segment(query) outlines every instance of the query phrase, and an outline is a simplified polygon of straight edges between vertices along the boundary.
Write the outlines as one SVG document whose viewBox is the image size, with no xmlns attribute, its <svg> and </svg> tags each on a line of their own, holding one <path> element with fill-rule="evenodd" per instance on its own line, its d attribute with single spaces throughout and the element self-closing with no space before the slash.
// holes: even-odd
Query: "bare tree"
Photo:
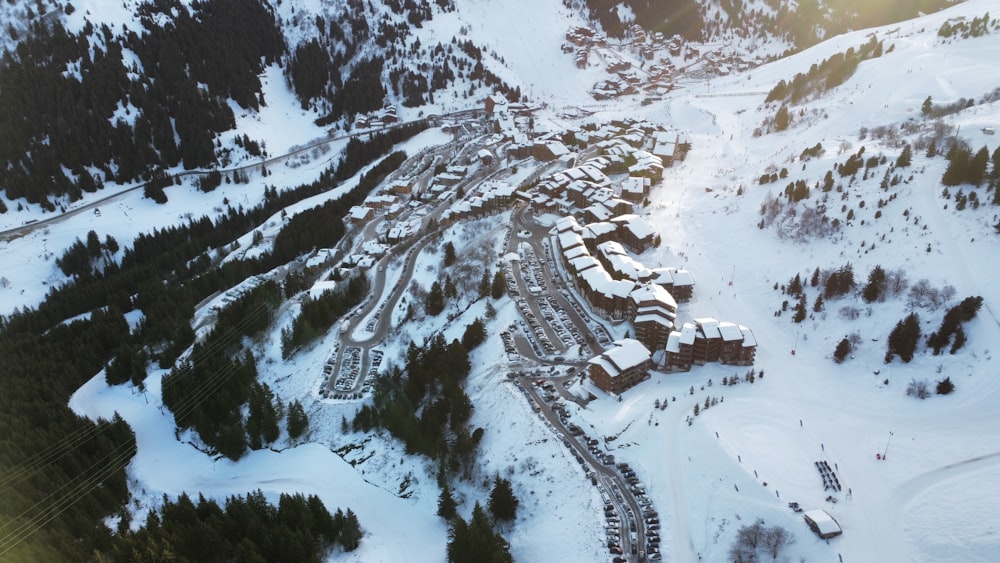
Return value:
<svg viewBox="0 0 1000 563">
<path fill-rule="evenodd" d="M 785 528 L 776 525 L 765 529 L 764 532 L 763 542 L 767 551 L 771 556 L 773 560 L 777 560 L 780 551 L 785 547 L 794 543 L 794 537 Z"/>
</svg>

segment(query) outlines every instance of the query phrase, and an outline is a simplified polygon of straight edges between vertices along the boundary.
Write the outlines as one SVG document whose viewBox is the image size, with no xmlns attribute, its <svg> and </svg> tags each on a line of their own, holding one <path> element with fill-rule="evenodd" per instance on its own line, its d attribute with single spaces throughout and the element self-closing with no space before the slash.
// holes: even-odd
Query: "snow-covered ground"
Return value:
<svg viewBox="0 0 1000 563">
<path fill-rule="evenodd" d="M 988 94 L 1000 73 L 1000 34 L 966 40 L 943 40 L 935 33 L 947 18 L 981 16 L 994 6 L 989 0 L 971 0 L 944 12 L 880 29 L 846 34 L 785 60 L 742 74 L 688 84 L 661 103 L 640 107 L 637 100 L 605 104 L 591 120 L 621 116 L 644 117 L 689 133 L 693 150 L 655 186 L 647 216 L 664 242 L 639 258 L 646 263 L 683 266 L 696 276 L 695 298 L 680 308 L 681 319 L 711 316 L 751 327 L 759 343 L 756 383 L 722 387 L 721 379 L 748 371 L 710 364 L 682 374 L 657 374 L 616 400 L 604 396 L 582 409 L 570 405 L 573 419 L 593 436 L 617 436 L 607 447 L 636 470 L 660 514 L 666 561 L 724 561 L 737 529 L 759 517 L 792 531 L 797 541 L 785 551 L 790 561 L 993 561 L 1000 550 L 1000 390 L 991 356 L 1000 337 L 1000 259 L 996 206 L 956 212 L 938 182 L 947 162 L 915 152 L 910 181 L 881 192 L 881 175 L 849 185 L 838 177 L 857 219 L 831 238 L 794 242 L 757 228 L 760 203 L 798 178 L 811 186 L 860 147 L 894 161 L 900 150 L 860 137 L 860 129 L 918 119 L 926 96 L 941 104 Z M 322 366 L 337 336 L 333 333 L 284 363 L 276 341 L 258 351 L 261 375 L 285 401 L 303 400 L 312 423 L 308 440 L 280 451 L 256 451 L 238 462 L 213 459 L 175 437 L 171 416 L 159 405 L 159 372 L 150 373 L 145 394 L 126 387 L 107 388 L 100 373 L 73 396 L 70 406 L 91 418 L 120 412 L 137 433 L 138 453 L 128 468 L 132 491 L 144 508 L 184 491 L 220 498 L 259 488 L 272 497 L 287 490 L 318 494 L 331 508 L 351 506 L 367 533 L 358 552 L 331 558 L 351 561 L 444 560 L 447 528 L 436 513 L 435 464 L 406 456 L 401 445 L 386 437 L 341 432 L 341 418 L 351 419 L 359 404 L 318 398 Z M 504 530 L 516 560 L 606 561 L 600 495 L 508 379 L 498 332 L 516 318 L 516 309 L 505 299 L 490 326 L 491 339 L 474 352 L 468 391 L 476 407 L 471 424 L 485 428 L 478 479 L 457 489 L 463 515 L 488 495 L 481 482 L 497 472 L 511 479 L 522 506 L 516 523 Z M 862 285 L 872 267 L 903 268 L 912 284 L 925 277 L 934 287 L 955 286 L 955 300 L 981 294 L 985 307 L 965 328 L 969 342 L 956 355 L 933 356 L 921 350 L 910 364 L 882 362 L 888 333 L 908 311 L 905 295 L 869 306 L 856 298 L 828 301 L 825 311 L 794 325 L 790 312 L 774 316 L 786 296 L 772 286 L 849 262 Z M 202 194 L 191 185 L 169 187 L 166 207 L 130 194 L 97 217 L 89 214 L 0 245 L 9 288 L 0 288 L 0 313 L 39 302 L 49 285 L 63 281 L 53 258 L 92 228 L 127 245 L 137 232 L 175 223 L 185 215 L 259 200 L 265 181 L 251 177 L 251 183 Z M 535 100 L 549 94 L 556 105 L 583 102 L 571 94 L 593 81 L 557 49 L 572 16 L 552 21 L 560 2 L 517 3 L 526 16 L 518 20 L 489 3 L 460 0 L 454 16 L 487 36 Z M 886 44 L 884 56 L 862 63 L 852 78 L 820 99 L 792 108 L 804 114 L 784 133 L 752 134 L 776 108 L 763 108 L 764 91 L 838 52 L 864 44 L 872 32 Z M 269 111 L 240 121 L 263 135 L 280 130 L 299 112 L 282 79 L 268 72 Z M 443 317 L 401 330 L 385 347 L 388 362 L 398 363 L 405 345 L 443 329 L 450 340 L 484 311 L 480 302 L 445 327 Z M 994 101 L 945 118 L 976 149 L 999 142 L 982 131 L 1000 122 L 1000 105 Z M 790 501 L 831 512 L 845 533 L 827 543 L 815 537 L 786 505 Z M 955 393 L 921 401 L 903 394 L 910 379 L 936 381 L 948 375 L 956 385 Z M 302 168 L 274 170 L 265 183 L 288 187 L 311 179 L 326 165 L 318 161 Z M 834 466 L 844 489 L 829 503 L 815 461 Z M 419 259 L 416 281 L 429 288 L 442 252 L 439 247 Z M 842 365 L 830 359 L 838 340 L 857 331 L 861 344 Z M 918 309 L 924 335 L 936 329 L 946 309 Z M 789 169 L 789 178 L 762 187 L 756 180 L 771 166 Z M 447 139 L 430 131 L 410 141 L 409 154 Z M 498 245 L 505 219 L 500 215 L 479 230 Z M 798 154 L 820 141 L 826 150 L 819 158 L 800 163 Z M 446 233 L 462 257 L 470 237 L 454 230 Z M 691 410 L 708 397 L 724 399 L 695 418 Z M 275 137 L 267 143 L 272 154 L 299 141 Z M 847 304 L 859 308 L 860 317 L 846 321 L 837 311 Z M 0 217 L 10 228 L 33 216 L 11 213 Z M 340 456 L 331 451 L 350 443 L 362 448 Z M 897 193 L 875 220 L 876 202 Z M 829 214 L 846 220 L 834 197 Z M 807 286 L 811 306 L 818 290 Z M 552 122 L 567 121 L 553 109 Z"/>
</svg>

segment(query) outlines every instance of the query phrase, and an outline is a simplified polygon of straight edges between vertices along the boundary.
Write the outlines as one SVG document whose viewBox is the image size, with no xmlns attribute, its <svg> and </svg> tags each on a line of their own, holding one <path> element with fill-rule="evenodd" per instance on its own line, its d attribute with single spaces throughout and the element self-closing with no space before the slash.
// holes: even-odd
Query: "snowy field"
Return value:
<svg viewBox="0 0 1000 563">
<path fill-rule="evenodd" d="M 1000 340 L 1000 242 L 992 227 L 998 220 L 995 205 L 955 212 L 939 182 L 947 161 L 915 152 L 911 180 L 890 189 L 899 195 L 874 218 L 881 174 L 845 188 L 858 219 L 833 237 L 794 242 L 757 228 L 760 203 L 795 179 L 814 185 L 830 167 L 865 145 L 867 155 L 883 153 L 893 162 L 900 149 L 859 138 L 860 129 L 918 119 L 926 96 L 941 104 L 990 93 L 1000 75 L 1000 35 L 945 41 L 936 32 L 948 18 L 981 16 L 996 5 L 988 0 L 974 0 L 916 21 L 838 36 L 820 46 L 752 71 L 686 86 L 661 103 L 640 107 L 637 100 L 605 105 L 590 121 L 626 116 L 645 118 L 689 133 L 693 147 L 686 161 L 668 170 L 653 191 L 647 217 L 663 236 L 663 244 L 638 258 L 645 263 L 687 268 L 696 277 L 695 297 L 679 310 L 682 320 L 712 316 L 751 327 L 759 344 L 756 382 L 722 387 L 721 380 L 748 370 L 711 364 L 678 374 L 658 374 L 624 394 L 621 403 L 604 395 L 583 409 L 570 404 L 572 419 L 593 436 L 618 436 L 606 446 L 635 469 L 660 513 L 665 561 L 723 561 L 739 527 L 760 518 L 791 530 L 797 540 L 784 552 L 789 560 L 867 562 L 996 561 L 1000 548 L 1000 389 L 992 354 Z M 385 436 L 342 433 L 341 420 L 351 419 L 360 404 L 319 398 L 323 362 L 337 339 L 333 332 L 284 363 L 276 339 L 256 352 L 262 377 L 285 401 L 302 400 L 311 419 L 310 435 L 298 445 L 282 438 L 279 451 L 255 451 L 236 463 L 203 454 L 189 435 L 176 436 L 171 415 L 161 406 L 159 371 L 151 371 L 144 393 L 128 387 L 108 388 L 99 373 L 69 401 L 75 412 L 94 418 L 120 413 L 136 432 L 139 451 L 128 468 L 131 490 L 138 502 L 136 526 L 163 495 L 200 492 L 219 499 L 259 488 L 274 500 L 282 491 L 318 494 L 331 509 L 352 507 L 367 534 L 357 552 L 330 555 L 336 561 L 440 561 L 445 558 L 446 526 L 436 514 L 435 464 L 405 455 L 401 445 Z M 517 521 L 503 530 L 517 561 L 607 561 L 599 493 L 509 380 L 499 332 L 518 316 L 506 298 L 499 303 L 488 341 L 474 352 L 468 392 L 476 407 L 471 424 L 486 428 L 478 477 L 455 490 L 463 516 L 489 493 L 481 483 L 497 472 L 511 480 L 522 505 Z M 252 177 L 249 185 L 225 185 L 207 195 L 188 184 L 167 189 L 169 203 L 160 207 L 135 192 L 123 196 L 99 215 L 86 214 L 0 245 L 8 287 L 0 290 L 0 314 L 40 302 L 49 286 L 65 281 L 53 260 L 91 229 L 114 236 L 125 248 L 137 233 L 201 215 L 259 201 L 266 181 Z M 946 309 L 966 296 L 983 296 L 984 308 L 965 328 L 969 341 L 956 355 L 933 356 L 922 348 L 911 363 L 883 363 L 887 334 L 909 311 L 904 295 L 870 306 L 852 297 L 828 301 L 826 311 L 794 325 L 790 312 L 774 316 L 786 296 L 772 287 L 849 261 L 862 285 L 873 266 L 905 270 L 911 284 L 925 277 L 933 287 L 954 286 L 956 299 L 935 311 L 918 308 L 925 336 L 937 328 Z M 459 0 L 459 13 L 439 18 L 443 38 L 464 24 L 485 34 L 525 90 L 554 105 L 583 103 L 592 70 L 577 72 L 558 47 L 565 29 L 577 21 L 555 0 L 527 2 L 503 13 L 490 3 Z M 781 133 L 752 134 L 776 108 L 763 107 L 764 91 L 838 52 L 864 44 L 872 32 L 893 50 L 861 64 L 854 76 L 822 98 L 796 107 L 811 117 Z M 268 109 L 239 123 L 267 140 L 272 154 L 323 134 L 302 114 L 278 71 L 270 69 L 265 78 Z M 993 101 L 944 118 L 973 148 L 998 146 L 997 138 L 981 132 L 1000 123 L 1000 103 Z M 443 318 L 401 331 L 386 343 L 387 362 L 399 364 L 406 345 L 442 330 L 450 340 L 484 310 L 480 302 L 445 326 Z M 829 511 L 845 530 L 843 536 L 823 542 L 786 505 L 790 501 Z M 500 246 L 506 214 L 480 226 L 481 238 L 455 228 L 445 234 L 461 256 L 473 245 Z M 335 150 L 305 167 L 272 169 L 266 185 L 293 186 L 315 179 Z M 935 381 L 949 376 L 957 391 L 919 401 L 903 393 L 911 379 Z M 837 341 L 855 331 L 862 337 L 855 353 L 839 366 L 831 358 Z M 433 282 L 430 265 L 441 261 L 440 245 L 420 257 L 415 280 L 426 288 Z M 403 147 L 409 155 L 450 140 L 434 129 L 417 136 Z M 12 228 L 41 215 L 30 210 L 0 215 L 0 229 Z M 817 461 L 834 466 L 842 491 L 824 490 Z M 788 179 L 761 187 L 756 179 L 770 166 L 789 169 Z M 827 152 L 803 163 L 798 154 L 819 141 Z M 695 418 L 691 410 L 708 397 L 724 399 Z M 847 321 L 836 312 L 848 304 L 861 309 L 859 318 Z M 554 106 L 543 118 L 563 124 L 568 119 Z M 291 308 L 276 321 L 275 335 L 291 318 Z M 361 447 L 338 456 L 335 451 L 352 443 Z M 81 15 L 92 2 L 75 2 Z"/>
</svg>

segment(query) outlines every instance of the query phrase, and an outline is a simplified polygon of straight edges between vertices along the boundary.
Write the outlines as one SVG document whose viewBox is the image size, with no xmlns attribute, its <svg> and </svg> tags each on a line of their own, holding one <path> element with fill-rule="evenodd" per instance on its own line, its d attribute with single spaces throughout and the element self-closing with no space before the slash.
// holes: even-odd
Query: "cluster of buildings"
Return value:
<svg viewBox="0 0 1000 563">
<path fill-rule="evenodd" d="M 648 268 L 626 252 L 626 244 L 633 252 L 640 253 L 653 244 L 655 233 L 645 220 L 636 215 L 627 215 L 614 218 L 610 221 L 582 225 L 573 217 L 566 217 L 559 220 L 553 230 L 562 260 L 584 298 L 596 313 L 614 321 L 631 321 L 636 329 L 636 338 L 652 350 L 663 349 L 673 328 L 677 313 L 677 300 L 686 301 L 691 298 L 694 282 L 691 274 L 686 270 L 669 267 Z"/>
<path fill-rule="evenodd" d="M 355 127 L 360 129 L 373 128 L 377 129 L 387 125 L 399 122 L 395 106 L 391 105 L 387 105 L 378 110 L 357 116 L 355 120 Z"/>
<path fill-rule="evenodd" d="M 592 381 L 599 387 L 611 393 L 619 394 L 649 377 L 649 370 L 652 366 L 650 352 L 642 343 L 634 339 L 623 339 L 614 342 L 609 349 L 588 361 L 588 373 Z"/>
<path fill-rule="evenodd" d="M 471 193 L 467 193 L 465 197 L 457 201 L 441 215 L 441 224 L 447 225 L 460 220 L 480 218 L 510 209 L 514 202 L 516 188 L 505 182 L 493 180 L 479 183 Z"/>
<path fill-rule="evenodd" d="M 713 318 L 704 318 L 684 323 L 679 330 L 673 330 L 669 333 L 665 347 L 664 366 L 667 371 L 685 371 L 690 369 L 692 365 L 703 365 L 709 362 L 717 362 L 722 364 L 748 366 L 754 364 L 757 343 L 751 330 L 747 327 L 726 321 L 719 321 Z"/>
</svg>

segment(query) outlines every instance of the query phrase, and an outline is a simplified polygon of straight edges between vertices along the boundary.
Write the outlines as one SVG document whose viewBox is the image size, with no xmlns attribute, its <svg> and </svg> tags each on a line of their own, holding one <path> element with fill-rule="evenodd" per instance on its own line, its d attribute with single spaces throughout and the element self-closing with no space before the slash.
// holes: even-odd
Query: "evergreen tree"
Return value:
<svg viewBox="0 0 1000 563">
<path fill-rule="evenodd" d="M 888 344 L 888 349 L 885 358 L 886 363 L 891 362 L 894 355 L 899 355 L 904 363 L 909 363 L 912 359 L 916 349 L 920 334 L 919 316 L 915 312 L 910 314 L 905 318 L 898 322 L 889 335 Z"/>
<path fill-rule="evenodd" d="M 491 296 L 495 299 L 500 299 L 504 294 L 506 290 L 506 281 L 503 269 L 498 269 L 494 276 L 491 291 Z"/>
<path fill-rule="evenodd" d="M 936 386 L 936 390 L 937 394 L 941 395 L 945 395 L 949 394 L 954 391 L 955 387 L 952 381 L 950 381 L 950 377 L 947 377 L 942 380 L 938 382 Z"/>
<path fill-rule="evenodd" d="M 273 404 L 274 396 L 268 385 L 255 382 L 250 387 L 249 412 L 246 422 L 246 428 L 249 435 L 249 445 L 251 449 L 259 449 L 275 441 L 278 437 L 280 432 L 277 418 L 277 414 Z"/>
<path fill-rule="evenodd" d="M 350 552 L 355 550 L 360 544 L 363 535 L 361 529 L 359 522 L 355 513 L 348 507 L 338 539 L 345 551 Z"/>
<path fill-rule="evenodd" d="M 990 155 L 987 147 L 983 146 L 970 160 L 966 172 L 965 182 L 979 187 L 986 178 L 987 166 L 990 161 Z"/>
<path fill-rule="evenodd" d="M 425 304 L 425 309 L 426 313 L 432 316 L 436 316 L 442 312 L 444 308 L 444 296 L 440 282 L 435 281 L 432 285 L 431 289 L 427 296 Z"/>
<path fill-rule="evenodd" d="M 905 143 L 903 148 L 896 162 L 896 167 L 907 167 L 911 165 L 912 159 L 912 149 L 909 143 Z"/>
<path fill-rule="evenodd" d="M 921 108 L 922 114 L 926 116 L 930 115 L 933 109 L 932 97 L 928 96 L 924 101 Z"/>
<path fill-rule="evenodd" d="M 287 416 L 287 429 L 290 439 L 295 440 L 302 436 L 308 428 L 309 423 L 308 418 L 300 401 L 296 400 L 290 404 Z M 346 426 L 346 417 L 342 421 L 342 427 Z"/>
<path fill-rule="evenodd" d="M 961 146 L 957 143 L 953 143 L 948 155 L 949 163 L 941 180 L 942 184 L 946 186 L 956 186 L 966 181 L 969 169 L 970 154 L 968 150 Z"/>
<path fill-rule="evenodd" d="M 491 289 L 490 272 L 488 268 L 483 272 L 479 285 L 479 297 L 481 298 L 485 297 L 489 294 Z"/>
<path fill-rule="evenodd" d="M 457 514 L 457 504 L 453 496 L 450 486 L 446 483 L 444 483 L 441 489 L 438 504 L 437 515 L 447 520 L 454 518 Z"/>
<path fill-rule="evenodd" d="M 833 355 L 835 363 L 842 363 L 852 351 L 852 346 L 849 340 L 845 336 L 838 344 Z"/>
<path fill-rule="evenodd" d="M 453 244 L 450 240 L 444 244 L 444 266 L 446 267 L 450 266 L 455 263 L 456 259 L 456 252 Z"/>
<path fill-rule="evenodd" d="M 816 267 L 810 279 L 810 285 L 813 287 L 818 287 L 820 280 L 820 271 L 819 267 Z"/>
<path fill-rule="evenodd" d="M 822 312 L 824 309 L 824 299 L 822 294 L 818 294 L 814 303 L 813 308 L 812 308 L 814 312 Z"/>
<path fill-rule="evenodd" d="M 880 265 L 876 265 L 870 273 L 868 278 L 868 282 L 862 291 L 862 296 L 867 303 L 871 303 L 881 299 L 885 290 L 887 281 L 885 272 Z"/>
<path fill-rule="evenodd" d="M 485 324 L 481 318 L 477 317 L 473 322 L 466 327 L 462 337 L 462 344 L 466 350 L 470 351 L 486 340 L 486 331 Z"/>
<path fill-rule="evenodd" d="M 805 294 L 801 293 L 799 298 L 795 307 L 795 313 L 792 320 L 796 323 L 801 323 L 806 319 L 807 315 L 807 299 Z"/>
<path fill-rule="evenodd" d="M 774 119 L 775 129 L 780 132 L 785 130 L 788 128 L 790 121 L 789 111 L 787 105 L 782 105 L 780 109 L 777 112 Z"/>
<path fill-rule="evenodd" d="M 496 476 L 494 482 L 494 486 L 490 495 L 488 506 L 491 514 L 498 520 L 506 521 L 513 520 L 516 516 L 517 509 L 519 501 L 514 494 L 511 487 L 511 483 L 506 479 Z"/>
<path fill-rule="evenodd" d="M 455 517 L 450 534 L 450 541 L 447 548 L 447 559 L 449 563 L 513 563 L 509 549 L 509 545 L 503 537 L 494 531 L 485 510 L 477 501 L 474 507 L 471 520 L 467 523 L 460 517 Z"/>
<path fill-rule="evenodd" d="M 802 284 L 800 275 L 797 273 L 793 279 L 790 282 L 787 289 L 787 293 L 793 296 L 797 296 L 801 294 L 803 290 L 803 286 Z"/>
</svg>

